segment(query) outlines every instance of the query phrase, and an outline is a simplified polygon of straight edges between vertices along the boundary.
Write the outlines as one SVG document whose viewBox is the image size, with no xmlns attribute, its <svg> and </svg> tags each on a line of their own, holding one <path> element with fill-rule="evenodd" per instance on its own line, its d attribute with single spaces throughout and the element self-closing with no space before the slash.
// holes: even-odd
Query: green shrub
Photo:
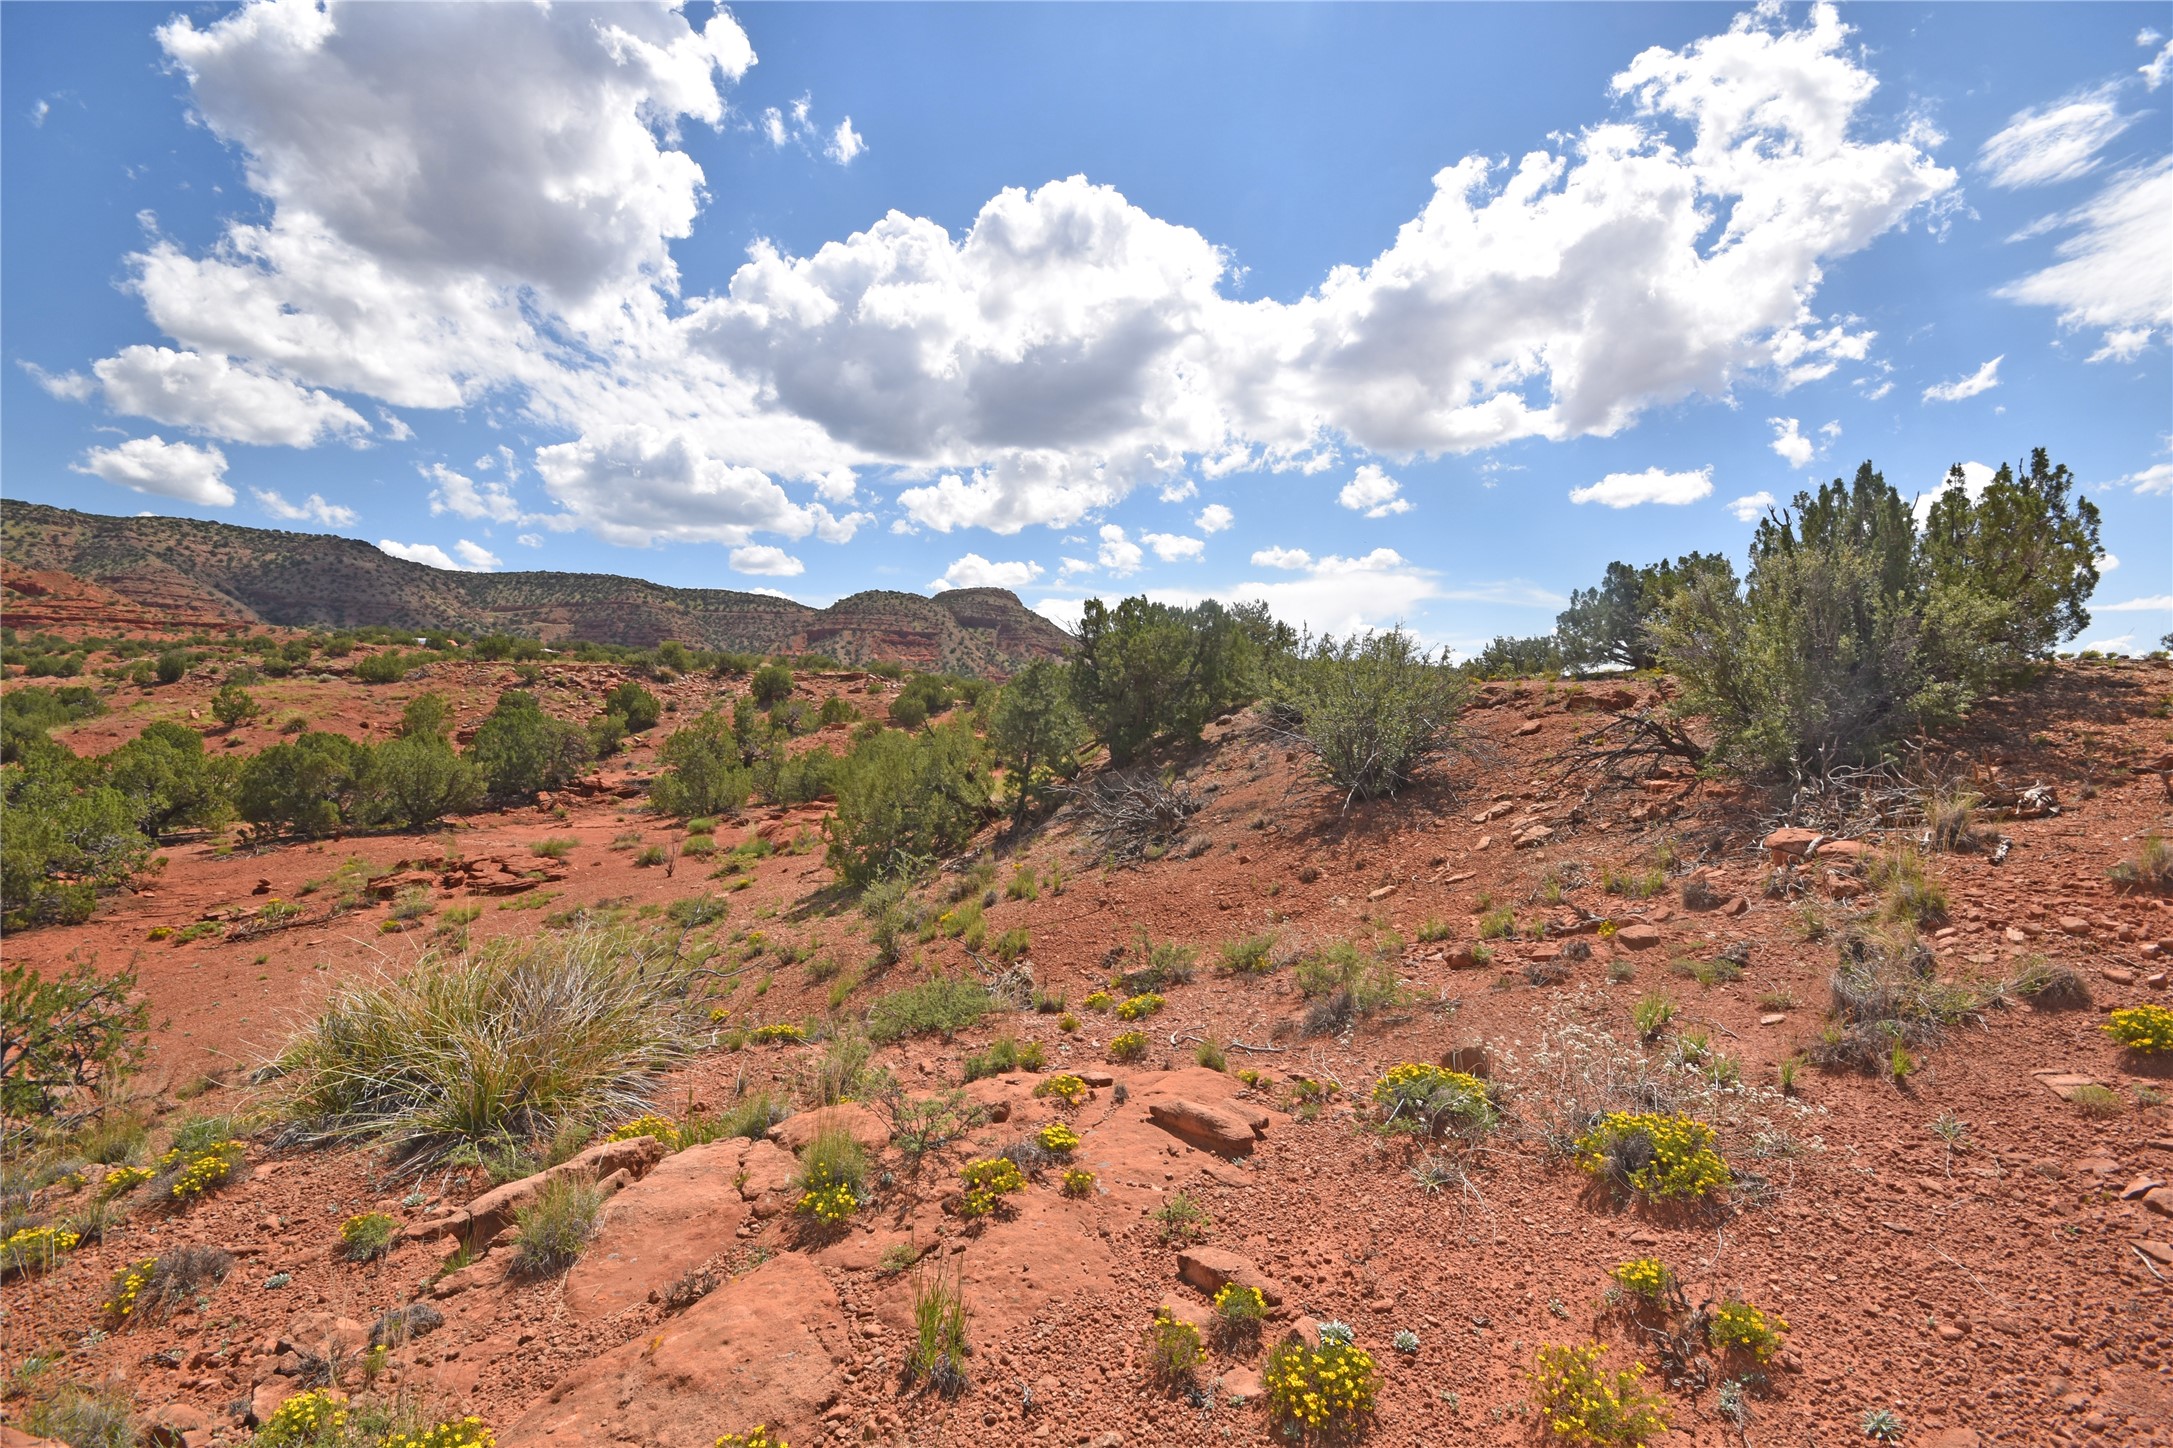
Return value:
<svg viewBox="0 0 2173 1448">
<path fill-rule="evenodd" d="M 752 779 L 741 761 L 741 750 L 730 723 L 717 710 L 708 710 L 667 738 L 658 757 L 663 769 L 651 788 L 651 805 L 661 814 L 682 817 L 729 814 L 743 807 L 752 789 Z"/>
<path fill-rule="evenodd" d="M 589 745 L 585 730 L 545 714 L 533 695 L 521 690 L 502 691 L 490 715 L 478 726 L 469 755 L 483 776 L 487 798 L 500 801 L 525 801 L 540 790 L 561 788 L 589 762 Z"/>
<path fill-rule="evenodd" d="M 1446 649 L 1436 660 L 1399 628 L 1387 632 L 1354 634 L 1344 641 L 1327 636 L 1287 656 L 1273 677 L 1269 697 L 1279 717 L 1294 727 L 1314 754 L 1318 770 L 1350 799 L 1371 799 L 1390 795 L 1411 782 L 1422 767 L 1453 752 L 1467 683 L 1450 665 Z"/>
<path fill-rule="evenodd" d="M 616 714 L 622 718 L 624 732 L 639 734 L 653 728 L 661 720 L 662 706 L 657 697 L 638 682 L 627 680 L 614 687 L 603 697 L 600 713 L 606 716 Z"/>
<path fill-rule="evenodd" d="M 227 822 L 233 811 L 234 769 L 229 763 L 206 755 L 201 735 L 176 721 L 158 721 L 146 726 L 137 738 L 124 744 L 100 760 L 106 784 L 127 798 L 138 830 L 155 838 L 184 827 L 215 829 Z"/>
<path fill-rule="evenodd" d="M 1070 668 L 1074 701 L 1093 734 L 1109 746 L 1112 763 L 1126 764 L 1154 739 L 1164 734 L 1193 739 L 1208 720 L 1249 698 L 1262 665 L 1294 641 L 1289 628 L 1274 623 L 1261 603 L 1226 607 L 1212 600 L 1184 608 L 1133 596 L 1111 610 L 1099 599 L 1087 599 Z"/>
<path fill-rule="evenodd" d="M 1277 940 L 1273 935 L 1263 934 L 1225 942 L 1220 949 L 1221 963 L 1224 970 L 1232 973 L 1263 974 L 1274 969 L 1273 951 Z"/>
<path fill-rule="evenodd" d="M 248 690 L 235 683 L 229 682 L 221 686 L 212 696 L 209 706 L 213 716 L 221 725 L 231 728 L 256 717 L 260 712 L 260 706 Z"/>
<path fill-rule="evenodd" d="M 358 815 L 363 819 L 417 830 L 450 815 L 473 811 L 484 798 L 484 776 L 471 759 L 461 758 L 443 738 L 424 734 L 397 738 L 372 750 L 358 789 Z"/>
<path fill-rule="evenodd" d="M 947 1036 L 974 1025 L 995 1006 L 987 990 L 977 982 L 940 975 L 928 981 L 879 996 L 869 1010 L 868 1035 L 879 1044 L 889 1044 L 911 1036 L 938 1034 Z"/>
<path fill-rule="evenodd" d="M 1011 794 L 1014 820 L 1022 820 L 1045 776 L 1067 776 L 1076 769 L 1075 752 L 1086 731 L 1074 702 L 1068 668 L 1058 660 L 1035 660 L 1003 687 L 990 713 L 989 741 L 997 762 L 1003 767 Z"/>
<path fill-rule="evenodd" d="M 189 655 L 180 650 L 168 650 L 159 654 L 155 665 L 157 682 L 169 685 L 179 681 L 186 673 L 191 663 Z"/>
<path fill-rule="evenodd" d="M 362 683 L 375 685 L 396 683 L 405 679 L 415 665 L 397 650 L 388 650 L 358 658 L 353 667 L 354 676 Z"/>
<path fill-rule="evenodd" d="M 751 684 L 751 694 L 758 706 L 769 709 L 786 698 L 793 692 L 794 679 L 790 670 L 780 663 L 769 662 L 756 669 Z"/>
<path fill-rule="evenodd" d="M 309 731 L 289 743 L 274 744 L 244 762 L 236 786 L 236 805 L 241 818 L 273 833 L 304 836 L 326 835 L 339 829 L 345 821 L 371 760 L 372 750 L 344 736 L 324 731 Z"/>
<path fill-rule="evenodd" d="M 858 744 L 844 760 L 837 781 L 837 808 L 827 825 L 830 835 L 828 860 L 848 885 L 863 887 L 886 876 L 909 877 L 962 847 L 978 826 L 989 801 L 980 744 L 969 726 L 959 722 L 916 735 L 888 731 Z"/>
<path fill-rule="evenodd" d="M 451 704 L 443 694 L 427 691 L 414 697 L 404 706 L 399 731 L 399 738 L 448 741 L 454 725 L 454 714 Z"/>
<path fill-rule="evenodd" d="M 144 869 L 153 845 L 135 826 L 139 810 L 128 796 L 104 784 L 79 782 L 79 769 L 66 749 L 42 740 L 17 763 L 0 769 L 0 924 L 11 930 L 46 923 L 78 923 L 89 918 L 100 894 L 119 888 Z"/>
</svg>

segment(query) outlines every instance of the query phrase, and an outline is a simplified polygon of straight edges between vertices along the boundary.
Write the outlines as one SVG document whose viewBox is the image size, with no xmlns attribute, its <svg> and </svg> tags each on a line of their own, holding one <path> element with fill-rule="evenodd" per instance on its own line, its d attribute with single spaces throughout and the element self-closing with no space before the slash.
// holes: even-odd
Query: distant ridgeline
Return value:
<svg viewBox="0 0 2173 1448">
<path fill-rule="evenodd" d="M 892 591 L 861 592 L 820 609 L 760 594 L 728 590 L 675 588 L 615 575 L 532 572 L 457 573 L 400 560 L 361 540 L 166 517 L 110 517 L 28 503 L 0 503 L 0 557 L 26 569 L 64 572 L 145 606 L 198 618 L 229 615 L 239 622 L 310 628 L 391 627 L 516 634 L 549 643 L 574 639 L 644 648 L 672 638 L 694 647 L 754 653 L 827 654 L 849 665 L 887 658 L 963 675 L 1007 676 L 1036 659 L 1067 654 L 1072 638 L 1003 589 L 957 589 L 931 597 Z"/>
</svg>

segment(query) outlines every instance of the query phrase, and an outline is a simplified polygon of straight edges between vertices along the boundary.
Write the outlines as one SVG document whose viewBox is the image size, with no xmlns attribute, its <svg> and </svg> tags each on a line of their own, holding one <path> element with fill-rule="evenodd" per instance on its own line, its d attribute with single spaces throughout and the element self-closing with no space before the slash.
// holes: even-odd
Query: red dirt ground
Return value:
<svg viewBox="0 0 2173 1448">
<path fill-rule="evenodd" d="M 427 1178 L 421 1207 L 364 1152 L 250 1150 L 251 1175 L 184 1214 L 136 1213 L 43 1278 L 6 1287 L 10 1350 L 61 1353 L 73 1378 L 118 1381 L 148 1410 L 193 1410 L 197 1442 L 229 1441 L 297 1315 L 319 1309 L 364 1322 L 419 1293 L 448 1325 L 397 1354 L 379 1390 L 428 1392 L 492 1422 L 503 1442 L 707 1443 L 763 1421 L 795 1443 L 1206 1445 L 1277 1441 L 1259 1405 L 1233 1401 L 1261 1352 L 1213 1353 L 1191 1397 L 1147 1382 L 1140 1339 L 1158 1304 L 1203 1311 L 1148 1213 L 1182 1189 L 1207 1207 L 1210 1245 L 1239 1253 L 1286 1290 L 1269 1343 L 1299 1314 L 1349 1322 L 1384 1374 L 1372 1444 L 1540 1442 L 1527 1378 L 1539 1343 L 1628 1339 L 1600 1301 L 1615 1262 L 1659 1255 L 1699 1298 L 1733 1290 L 1787 1320 L 1787 1347 L 1741 1428 L 1722 1419 L 1713 1390 L 1671 1389 L 1672 1443 L 1858 1442 L 1866 1409 L 1892 1407 L 1915 1444 L 2173 1444 L 2173 1224 L 2131 1188 L 2173 1178 L 2172 1081 L 2147 1075 L 2098 1029 L 2109 1008 L 2168 999 L 2173 901 L 2112 888 L 2106 872 L 2173 819 L 2161 778 L 2173 668 L 2063 665 L 2043 689 L 1983 711 L 1952 749 L 2010 782 L 2054 785 L 2060 813 L 1999 824 L 2013 852 L 1933 855 L 1952 908 L 1934 943 L 1944 975 L 1993 978 L 2033 951 L 2080 970 L 2096 999 L 2084 1010 L 1994 1009 L 1926 1051 L 1905 1083 L 1804 1069 L 1794 1099 L 1772 1092 L 1779 1063 L 1818 1033 L 1835 947 L 1804 938 L 1801 903 L 1764 897 L 1763 802 L 1732 786 L 1559 781 L 1548 762 L 1593 724 L 1576 688 L 1490 687 L 1462 763 L 1393 801 L 1346 810 L 1249 711 L 1166 760 L 1207 799 L 1193 826 L 1205 849 L 1113 871 L 1068 812 L 1012 843 L 1000 827 L 982 840 L 1002 886 L 1017 859 L 1064 871 L 1065 890 L 987 907 L 989 935 L 1024 925 L 1037 986 L 1064 993 L 1083 1026 L 1067 1037 L 1049 1016 L 998 1014 L 954 1041 L 915 1040 L 876 1056 L 916 1089 L 956 1084 L 962 1059 L 1002 1033 L 1045 1043 L 1052 1069 L 1108 1069 L 1117 1084 L 1071 1115 L 1101 1189 L 1082 1202 L 1035 1184 L 1014 1217 L 969 1227 L 942 1209 L 966 1146 L 910 1175 L 901 1162 L 840 1243 L 813 1245 L 756 1170 L 708 1262 L 725 1284 L 681 1316 L 642 1300 L 603 1316 L 577 1315 L 579 1281 L 508 1282 L 502 1247 L 462 1274 L 458 1296 L 431 1297 L 443 1242 L 412 1241 L 371 1267 L 331 1253 L 341 1219 L 373 1206 L 416 1221 L 481 1189 L 481 1178 Z M 414 959 L 433 931 L 380 934 L 385 904 L 321 920 L 304 888 L 352 856 L 380 871 L 449 854 L 530 868 L 535 840 L 574 838 L 563 881 L 500 900 L 439 892 L 435 906 L 482 905 L 473 937 L 532 932 L 572 905 L 657 906 L 716 886 L 696 860 L 640 869 L 616 837 L 681 838 L 621 791 L 647 775 L 652 744 L 545 807 L 470 817 L 432 836 L 375 836 L 226 854 L 205 843 L 172 847 L 163 876 L 80 927 L 16 933 L 5 957 L 50 970 L 74 954 L 137 967 L 157 1028 L 147 1085 L 165 1114 L 244 1108 L 247 1072 L 337 982 Z M 1565 1023 L 1632 1038 L 1631 1004 L 1656 989 L 1680 1003 L 1673 1029 L 1706 1028 L 1757 1095 L 1736 1097 L 1722 1148 L 1771 1187 L 1725 1212 L 1675 1217 L 1611 1205 L 1533 1127 Z M 1411 1177 L 1412 1149 L 1363 1128 L 1366 1092 L 1388 1065 L 1482 1045 L 1513 1124 L 1466 1158 L 1470 1187 L 1427 1194 Z M 1262 932 L 1322 943 L 1385 930 L 1406 940 L 1397 972 L 1413 1003 L 1340 1035 L 1305 1039 L 1291 972 L 1231 978 L 1213 964 L 1221 942 Z M 834 892 L 819 849 L 759 860 L 718 935 L 758 928 L 853 968 L 869 958 L 863 921 Z M 971 1315 L 971 1389 L 949 1401 L 901 1386 L 911 1275 L 881 1269 L 883 1248 L 910 1240 L 961 1272 Z M 451 663 L 403 686 L 270 682 L 264 744 L 288 711 L 381 738 L 408 695 L 439 688 L 471 727 L 513 671 Z M 226 1246 L 240 1263 L 198 1310 L 108 1336 L 94 1332 L 110 1276 L 124 1263 L 194 1241 Z M 1140 931 L 1202 947 L 1198 978 L 1168 990 L 1143 1063 L 1106 1065 L 1115 1020 L 1080 1007 Z M 1503 940 L 1490 967 L 1457 969 L 1485 899 L 1527 925 L 1589 911 L 1657 930 L 1649 949 L 1600 938 L 1560 985 L 1526 983 L 1558 941 Z M 802 1079 L 821 1045 L 710 1051 L 661 1086 L 670 1113 Z M 1171 1094 L 1266 1114 L 1252 1154 L 1229 1162 L 1150 1125 L 1146 1104 Z M 263 904 L 259 888 L 310 907 L 310 923 L 245 940 L 149 943 L 147 931 Z M 830 987 L 796 964 L 725 1000 L 731 1023 L 823 1019 Z M 210 678 L 152 692 L 70 732 L 74 748 L 98 751 L 209 696 Z M 972 1087 L 1013 1114 L 977 1135 L 984 1152 L 1053 1117 L 1023 1074 Z M 958 942 L 940 939 L 852 993 L 847 1011 L 931 971 L 975 968 Z M 1650 866 L 1666 841 L 1681 861 L 1666 893 L 1639 903 L 1600 892 L 1602 868 Z M 545 703 L 578 715 L 618 677 L 612 669 L 552 665 Z M 2038 1075 L 2086 1074 L 2123 1095 L 2120 1115 L 2087 1119 Z M 750 812 L 717 839 L 815 837 L 819 810 Z M 1743 978 L 1703 988 L 1669 967 L 1747 942 Z M 592 1246 L 596 1273 L 639 1270 L 642 1236 L 631 1227 Z M 1674 886 L 1695 865 L 1743 912 L 1686 910 Z M 1198 1037 L 1230 1041 L 1229 1066 L 1267 1073 L 1258 1089 L 1192 1064 Z M 1323 1111 L 1298 1113 L 1288 1083 L 1299 1075 L 1345 1086 Z M 809 680 L 803 692 L 880 704 L 881 680 Z M 728 685 L 702 678 L 664 688 L 682 720 Z M 678 1225 L 648 1232 L 695 1232 L 661 1187 L 625 1199 Z M 1544 876 L 1576 863 L 1595 881 L 1543 905 Z M 1814 897 L 1837 933 L 1865 904 Z M 1552 838 L 1512 850 L 1511 835 L 1541 820 Z M 1965 1125 L 1957 1146 L 1930 1129 L 1947 1112 Z"/>
</svg>

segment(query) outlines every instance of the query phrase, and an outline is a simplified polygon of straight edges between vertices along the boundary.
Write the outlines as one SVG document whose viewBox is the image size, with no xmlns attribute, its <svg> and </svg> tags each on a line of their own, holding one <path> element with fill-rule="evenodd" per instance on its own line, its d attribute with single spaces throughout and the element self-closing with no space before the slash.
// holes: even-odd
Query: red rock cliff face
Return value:
<svg viewBox="0 0 2173 1448">
<path fill-rule="evenodd" d="M 34 570 L 0 559 L 0 615 L 7 625 L 23 633 L 43 632 L 71 638 L 122 634 L 186 634 L 201 630 L 225 632 L 250 628 L 254 621 L 250 615 L 176 578 L 161 577 L 155 570 L 144 573 L 139 590 L 127 594 L 56 570 Z"/>
</svg>

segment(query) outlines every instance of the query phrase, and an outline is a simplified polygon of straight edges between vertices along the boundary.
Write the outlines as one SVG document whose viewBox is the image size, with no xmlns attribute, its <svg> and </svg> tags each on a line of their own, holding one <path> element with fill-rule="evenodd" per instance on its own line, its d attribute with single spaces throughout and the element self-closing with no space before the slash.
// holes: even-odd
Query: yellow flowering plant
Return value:
<svg viewBox="0 0 2173 1448">
<path fill-rule="evenodd" d="M 1090 1010 L 1103 1011 L 1110 1009 L 1114 1003 L 1114 998 L 1107 990 L 1096 990 L 1085 997 L 1082 1004 Z"/>
<path fill-rule="evenodd" d="M 337 1441 L 347 1422 L 348 1414 L 345 1401 L 339 1394 L 327 1389 L 317 1389 L 296 1394 L 284 1400 L 258 1430 L 251 1448 L 308 1448 L 327 1440 Z"/>
<path fill-rule="evenodd" d="M 19 1229 L 0 1242 L 0 1278 L 49 1270 L 81 1241 L 80 1234 L 66 1227 L 45 1225 Z"/>
<path fill-rule="evenodd" d="M 1042 1128 L 1037 1138 L 1042 1146 L 1049 1151 L 1061 1154 L 1069 1154 L 1081 1144 L 1082 1138 L 1073 1128 L 1063 1122 L 1052 1122 Z"/>
<path fill-rule="evenodd" d="M 1381 1374 L 1371 1355 L 1348 1340 L 1324 1334 L 1318 1349 L 1293 1341 L 1282 1343 L 1270 1352 L 1264 1372 L 1269 1411 L 1288 1436 L 1333 1440 L 1357 1435 L 1374 1413 Z"/>
<path fill-rule="evenodd" d="M 1155 1014 L 1161 1010 L 1166 1003 L 1162 995 L 1152 992 L 1146 992 L 1128 998 L 1116 1007 L 1116 1015 L 1124 1021 L 1137 1021 Z"/>
<path fill-rule="evenodd" d="M 1678 1289 L 1676 1274 L 1657 1258 L 1639 1258 L 1620 1263 L 1609 1271 L 1621 1294 L 1632 1301 L 1657 1305 L 1672 1297 Z"/>
<path fill-rule="evenodd" d="M 1036 1085 L 1032 1093 L 1036 1097 L 1049 1097 L 1060 1101 L 1065 1105 L 1075 1107 L 1084 1103 L 1090 1094 L 1089 1088 L 1083 1079 L 1074 1073 L 1062 1072 L 1051 1075 Z"/>
<path fill-rule="evenodd" d="M 758 1043 L 783 1042 L 797 1044 L 807 1041 L 807 1032 L 803 1026 L 793 1023 L 773 1023 L 753 1028 L 748 1034 L 749 1040 Z"/>
<path fill-rule="evenodd" d="M 180 1150 L 169 1151 L 160 1160 L 161 1169 L 172 1172 L 167 1189 L 170 1200 L 186 1204 L 208 1195 L 232 1179 L 244 1159 L 246 1142 L 226 1139 L 185 1158 Z"/>
<path fill-rule="evenodd" d="M 1425 1063 L 1405 1062 L 1393 1067 L 1376 1082 L 1371 1097 L 1383 1112 L 1382 1125 L 1385 1130 L 1409 1130 L 1435 1136 L 1452 1129 L 1479 1136 L 1498 1124 L 1499 1114 L 1486 1083 L 1467 1073 Z"/>
<path fill-rule="evenodd" d="M 848 1183 L 832 1183 L 804 1191 L 794 1208 L 798 1213 L 812 1217 L 824 1226 L 837 1226 L 847 1222 L 859 1208 L 860 1202 Z"/>
<path fill-rule="evenodd" d="M 1779 1353 L 1788 1324 L 1784 1320 L 1734 1296 L 1729 1296 L 1712 1309 L 1707 1325 L 1707 1340 L 1716 1354 L 1749 1358 L 1760 1364 L 1768 1363 Z"/>
<path fill-rule="evenodd" d="M 960 1215 L 971 1218 L 985 1216 L 997 1210 L 1004 1196 L 1024 1191 L 1025 1178 L 1016 1163 L 1007 1158 L 998 1157 L 970 1162 L 960 1171 L 965 1195 L 959 1209 Z"/>
<path fill-rule="evenodd" d="M 605 1136 L 605 1140 L 611 1142 L 630 1140 L 646 1136 L 656 1139 L 669 1153 L 679 1151 L 683 1143 L 679 1127 L 667 1118 L 654 1113 L 645 1113 L 615 1128 Z"/>
<path fill-rule="evenodd" d="M 1641 1445 L 1668 1431 L 1664 1400 L 1642 1387 L 1643 1364 L 1612 1372 L 1599 1366 L 1606 1348 L 1596 1342 L 1583 1345 L 1542 1345 L 1537 1352 L 1532 1386 L 1542 1425 L 1553 1436 L 1567 1443 L 1611 1448 L 1615 1445 Z"/>
<path fill-rule="evenodd" d="M 2114 1010 L 2101 1028 L 2121 1046 L 2140 1055 L 2155 1055 L 2173 1053 L 2173 1009 L 2154 1003 Z"/>
<path fill-rule="evenodd" d="M 789 1442 L 780 1437 L 772 1436 L 764 1425 L 758 1425 L 747 1434 L 727 1433 L 717 1439 L 714 1448 L 790 1448 Z"/>
<path fill-rule="evenodd" d="M 103 1314 L 109 1326 L 115 1329 L 127 1326 L 137 1313 L 142 1293 L 151 1281 L 157 1265 L 156 1259 L 144 1259 L 124 1266 L 117 1271 L 112 1280 L 109 1299 L 103 1304 Z"/>
<path fill-rule="evenodd" d="M 1146 1332 L 1146 1349 L 1150 1373 L 1157 1381 L 1167 1384 L 1187 1380 L 1206 1354 L 1199 1329 L 1191 1323 L 1173 1316 L 1165 1309 L 1159 1309 Z"/>
<path fill-rule="evenodd" d="M 386 1438 L 380 1448 L 496 1448 L 495 1436 L 478 1417 L 469 1416 L 459 1420 L 442 1422 L 420 1434 L 398 1433 Z"/>
<path fill-rule="evenodd" d="M 1091 1195 L 1094 1191 L 1097 1179 L 1096 1174 L 1091 1171 L 1074 1167 L 1063 1172 L 1061 1180 L 1063 1194 L 1070 1197 L 1081 1198 Z"/>
<path fill-rule="evenodd" d="M 1132 1062 L 1141 1059 L 1147 1051 L 1147 1039 L 1142 1032 L 1134 1030 L 1120 1033 L 1111 1039 L 1106 1050 L 1111 1060 L 1121 1062 Z"/>
<path fill-rule="evenodd" d="M 1611 1111 L 1575 1143 L 1580 1168 L 1614 1185 L 1618 1190 L 1650 1200 L 1693 1199 L 1725 1192 L 1732 1179 L 1727 1165 L 1714 1148 L 1716 1133 L 1711 1126 L 1681 1114 Z"/>
<path fill-rule="evenodd" d="M 156 1173 L 152 1168 L 132 1166 L 120 1166 L 109 1170 L 99 1184 L 97 1195 L 101 1201 L 111 1201 L 152 1180 Z"/>
</svg>

